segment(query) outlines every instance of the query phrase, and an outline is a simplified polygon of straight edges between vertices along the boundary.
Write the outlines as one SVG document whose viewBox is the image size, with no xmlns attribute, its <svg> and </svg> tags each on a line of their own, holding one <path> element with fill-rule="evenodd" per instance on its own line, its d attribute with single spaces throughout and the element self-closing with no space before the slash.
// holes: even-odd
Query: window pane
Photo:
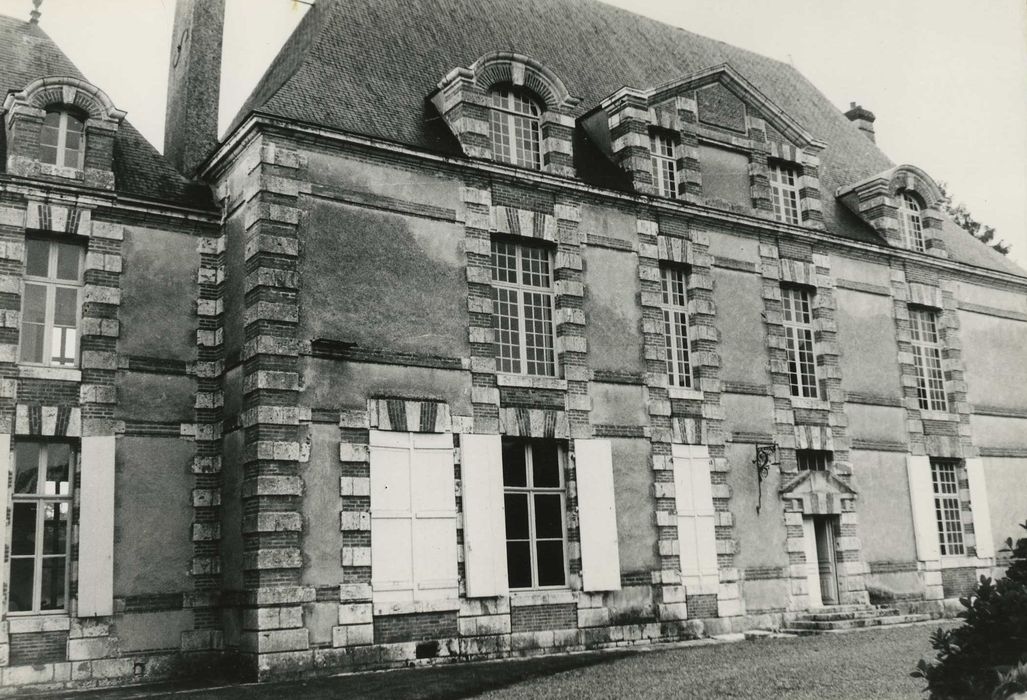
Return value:
<svg viewBox="0 0 1027 700">
<path fill-rule="evenodd" d="M 565 576 L 563 554 L 563 541 L 545 541 L 537 543 L 538 581 L 538 586 L 554 586 L 565 585 Z"/>
<path fill-rule="evenodd" d="M 15 470 L 14 489 L 16 494 L 33 494 L 37 492 L 39 456 L 40 447 L 38 443 L 28 442 L 16 442 L 15 447 Z"/>
<path fill-rule="evenodd" d="M 563 538 L 561 495 L 556 494 L 535 494 L 535 519 L 536 537 L 541 538 Z"/>
<path fill-rule="evenodd" d="M 560 488 L 560 478 L 558 452 L 558 445 L 554 442 L 532 442 L 533 483 L 534 487 L 549 488 Z"/>
<path fill-rule="evenodd" d="M 522 542 L 507 542 L 507 551 L 508 582 L 510 588 L 527 588 L 532 586 L 530 551 L 530 542 L 524 541 Z"/>
<path fill-rule="evenodd" d="M 43 559 L 41 578 L 41 593 L 40 610 L 46 610 L 63 609 L 65 602 L 65 557 L 49 557 Z"/>
<path fill-rule="evenodd" d="M 9 610 L 13 612 L 32 611 L 32 599 L 34 568 L 34 558 L 20 558 L 11 560 L 10 568 L 11 576 L 9 592 L 10 593 Z"/>
<path fill-rule="evenodd" d="M 58 327 L 53 329 L 52 336 L 52 355 L 51 362 L 56 365 L 71 366 L 75 364 L 77 345 L 77 332 L 75 328 Z"/>
<path fill-rule="evenodd" d="M 37 503 L 16 502 L 13 506 L 11 555 L 35 555 L 35 545 Z"/>
<path fill-rule="evenodd" d="M 70 495 L 69 471 L 71 450 L 69 444 L 57 443 L 48 444 L 46 479 L 43 492 L 47 495 Z"/>
<path fill-rule="evenodd" d="M 47 277 L 49 273 L 49 243 L 43 240 L 27 238 L 25 243 L 26 265 L 26 274 L 36 276 Z"/>
<path fill-rule="evenodd" d="M 67 550 L 67 531 L 69 502 L 49 502 L 42 505 L 44 509 L 43 534 L 43 554 L 53 555 L 58 554 L 64 554 Z"/>
<path fill-rule="evenodd" d="M 523 487 L 527 485 L 526 478 L 524 444 L 518 441 L 508 440 L 502 440 L 502 452 L 504 479 L 504 485 L 508 487 Z"/>
<path fill-rule="evenodd" d="M 25 283 L 24 288 L 23 313 L 23 321 L 26 323 L 37 323 L 41 324 L 45 323 L 46 315 L 46 296 L 47 288 L 41 285 Z"/>
<path fill-rule="evenodd" d="M 73 244 L 61 243 L 57 245 L 57 269 L 56 276 L 58 279 L 75 281 L 79 280 L 79 264 L 81 253 L 81 248 Z"/>
<path fill-rule="evenodd" d="M 529 539 L 528 493 L 506 493 L 505 499 L 506 536 L 508 540 Z"/>
<path fill-rule="evenodd" d="M 55 287 L 55 295 L 54 324 L 58 326 L 73 327 L 77 326 L 78 307 L 78 290 L 74 288 L 62 287 Z"/>
</svg>

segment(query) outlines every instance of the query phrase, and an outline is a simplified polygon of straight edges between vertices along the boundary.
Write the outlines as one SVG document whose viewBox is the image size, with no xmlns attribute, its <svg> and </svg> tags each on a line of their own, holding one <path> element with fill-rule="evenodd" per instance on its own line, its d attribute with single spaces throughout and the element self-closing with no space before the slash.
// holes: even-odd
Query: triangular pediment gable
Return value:
<svg viewBox="0 0 1027 700">
<path fill-rule="evenodd" d="M 847 509 L 843 503 L 856 498 L 857 492 L 828 471 L 803 471 L 786 480 L 778 491 L 783 502 L 792 502 L 795 509 L 808 514 L 838 514 Z"/>
</svg>

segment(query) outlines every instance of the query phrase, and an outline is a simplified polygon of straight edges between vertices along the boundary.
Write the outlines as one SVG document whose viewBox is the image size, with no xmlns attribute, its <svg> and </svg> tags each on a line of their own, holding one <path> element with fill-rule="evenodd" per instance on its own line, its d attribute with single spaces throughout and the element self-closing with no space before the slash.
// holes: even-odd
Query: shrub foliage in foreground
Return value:
<svg viewBox="0 0 1027 700">
<path fill-rule="evenodd" d="M 959 599 L 965 610 L 957 615 L 966 622 L 960 627 L 950 630 L 938 629 L 931 636 L 931 645 L 937 651 L 936 662 L 920 661 L 912 676 L 925 679 L 932 700 L 947 700 L 951 698 L 990 699 L 1002 677 L 1022 663 L 1027 663 L 1027 536 L 1014 542 L 1007 538 L 1005 551 L 1012 552 L 1012 561 L 1005 578 L 995 581 L 983 575 L 970 595 Z M 1027 521 L 1021 527 L 1027 529 Z"/>
</svg>

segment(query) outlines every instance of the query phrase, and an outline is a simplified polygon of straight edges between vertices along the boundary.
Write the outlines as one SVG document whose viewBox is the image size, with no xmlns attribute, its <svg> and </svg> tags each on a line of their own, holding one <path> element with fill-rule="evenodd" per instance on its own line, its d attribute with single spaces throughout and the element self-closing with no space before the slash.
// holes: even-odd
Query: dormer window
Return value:
<svg viewBox="0 0 1027 700">
<path fill-rule="evenodd" d="M 654 131 L 650 133 L 650 149 L 653 185 L 658 196 L 673 198 L 677 196 L 677 175 L 675 153 L 677 138 L 672 134 Z"/>
<path fill-rule="evenodd" d="M 791 224 L 799 224 L 800 220 L 799 213 L 799 190 L 798 186 L 799 174 L 795 169 L 779 164 L 774 164 L 769 167 L 769 176 L 772 194 L 772 200 L 775 217 L 778 221 Z"/>
<path fill-rule="evenodd" d="M 491 92 L 491 137 L 494 157 L 500 161 L 523 167 L 541 169 L 541 131 L 540 122 L 541 110 L 537 102 L 526 92 L 508 87 L 500 87 Z"/>
<path fill-rule="evenodd" d="M 65 109 L 52 109 L 47 112 L 40 130 L 40 161 L 46 164 L 81 170 L 84 164 L 85 142 L 84 121 Z"/>
<path fill-rule="evenodd" d="M 908 192 L 900 192 L 898 214 L 899 225 L 903 240 L 909 249 L 921 252 L 926 251 L 923 231 L 923 225 L 921 213 L 921 206 L 918 200 Z"/>
</svg>

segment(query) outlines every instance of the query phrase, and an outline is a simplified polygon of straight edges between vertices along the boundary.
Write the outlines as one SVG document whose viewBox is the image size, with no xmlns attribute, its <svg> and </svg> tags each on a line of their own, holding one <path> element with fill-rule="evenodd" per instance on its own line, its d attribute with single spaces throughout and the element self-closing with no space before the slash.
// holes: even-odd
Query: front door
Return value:
<svg viewBox="0 0 1027 700">
<path fill-rule="evenodd" d="M 839 604 L 838 588 L 836 572 L 836 525 L 838 518 L 834 516 L 813 517 L 816 540 L 817 558 L 821 597 L 823 604 L 830 605 Z"/>
<path fill-rule="evenodd" d="M 821 584 L 815 521 L 812 516 L 803 516 L 804 549 L 806 564 L 806 574 L 810 608 L 821 607 L 823 603 Z"/>
</svg>

